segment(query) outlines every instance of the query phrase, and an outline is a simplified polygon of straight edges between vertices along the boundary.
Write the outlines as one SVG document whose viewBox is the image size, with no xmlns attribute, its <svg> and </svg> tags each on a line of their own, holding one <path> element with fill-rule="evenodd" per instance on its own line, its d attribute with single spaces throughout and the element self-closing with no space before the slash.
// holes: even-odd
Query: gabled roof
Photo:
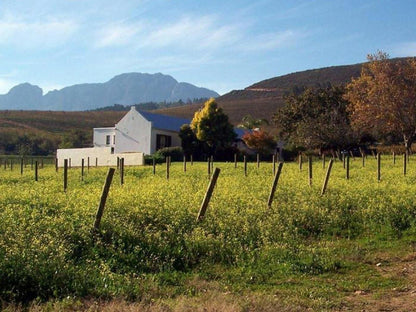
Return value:
<svg viewBox="0 0 416 312">
<path fill-rule="evenodd" d="M 183 118 L 174 117 L 165 115 L 156 114 L 145 111 L 138 111 L 144 118 L 151 122 L 153 127 L 161 130 L 165 130 L 178 132 L 183 124 L 190 124 L 191 120 Z"/>
</svg>

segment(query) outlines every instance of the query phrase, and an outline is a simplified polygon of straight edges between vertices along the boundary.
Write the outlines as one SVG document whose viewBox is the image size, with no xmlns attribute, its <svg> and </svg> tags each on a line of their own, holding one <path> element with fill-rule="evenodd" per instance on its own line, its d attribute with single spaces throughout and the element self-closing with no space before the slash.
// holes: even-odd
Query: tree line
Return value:
<svg viewBox="0 0 416 312">
<path fill-rule="evenodd" d="M 376 53 L 368 55 L 368 62 L 363 65 L 361 75 L 344 86 L 329 85 L 322 87 L 298 89 L 285 97 L 285 105 L 277 109 L 272 118 L 273 126 L 279 131 L 277 136 L 270 135 L 262 126 L 269 123 L 264 119 L 256 119 L 249 115 L 244 118 L 239 126 L 247 131 L 241 138 L 249 148 L 260 154 L 267 155 L 276 152 L 276 141 L 283 141 L 287 149 L 325 152 L 329 151 L 358 150 L 373 144 L 402 144 L 409 152 L 416 135 L 416 60 L 412 58 L 390 60 L 386 53 L 380 51 Z M 224 153 L 236 152 L 235 140 L 237 136 L 223 111 L 218 106 L 214 99 L 210 99 L 200 111 L 196 112 L 190 125 L 184 125 L 181 129 L 182 147 L 185 154 L 202 155 L 215 155 L 221 159 Z"/>
<path fill-rule="evenodd" d="M 345 86 L 328 86 L 327 88 L 307 89 L 300 94 L 293 94 L 286 97 L 286 105 L 278 109 L 272 118 L 279 131 L 279 137 L 292 146 L 309 150 L 318 149 L 322 152 L 326 150 L 342 150 L 376 143 L 387 144 L 403 144 L 408 152 L 415 138 L 416 130 L 416 60 L 412 58 L 390 60 L 386 53 L 380 51 L 375 54 L 368 55 L 368 62 L 363 65 L 361 75 Z"/>
</svg>

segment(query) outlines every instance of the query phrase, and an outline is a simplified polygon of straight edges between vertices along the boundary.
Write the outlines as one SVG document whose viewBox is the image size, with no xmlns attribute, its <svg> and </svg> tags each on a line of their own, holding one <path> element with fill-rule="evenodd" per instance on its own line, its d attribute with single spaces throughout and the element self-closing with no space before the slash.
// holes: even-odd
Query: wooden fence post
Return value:
<svg viewBox="0 0 416 312">
<path fill-rule="evenodd" d="M 169 174 L 170 176 L 169 168 L 170 170 L 169 166 L 170 168 L 169 160 L 169 156 L 167 156 L 166 159 L 166 179 L 169 180 Z"/>
<path fill-rule="evenodd" d="M 379 183 L 381 179 L 381 154 L 379 153 L 377 153 L 377 179 Z"/>
<path fill-rule="evenodd" d="M 349 180 L 350 176 L 350 158 L 348 155 L 346 158 L 346 179 Z"/>
<path fill-rule="evenodd" d="M 85 180 L 84 179 L 84 158 L 82 158 L 81 163 L 81 181 Z"/>
<path fill-rule="evenodd" d="M 112 181 L 115 170 L 114 168 L 109 168 L 105 183 L 103 189 L 100 201 L 95 220 L 94 225 L 94 229 L 97 230 L 99 229 L 101 220 L 104 210 L 107 198 Z"/>
<path fill-rule="evenodd" d="M 393 161 L 393 165 L 397 164 L 396 163 L 396 156 L 394 150 L 392 153 Z"/>
<path fill-rule="evenodd" d="M 38 181 L 38 161 L 35 161 L 35 181 Z"/>
<path fill-rule="evenodd" d="M 278 166 L 277 173 L 275 174 L 272 186 L 271 191 L 269 195 L 268 202 L 268 207 L 271 208 L 271 207 L 273 200 L 275 192 L 277 185 L 281 172 L 283 164 L 281 161 Z"/>
<path fill-rule="evenodd" d="M 300 152 L 298 157 L 299 165 L 299 169 L 301 172 L 302 168 L 302 161 L 303 163 L 302 155 Z"/>
<path fill-rule="evenodd" d="M 119 162 L 120 168 L 120 184 L 123 185 L 124 185 L 124 158 L 120 158 L 120 164 Z"/>
<path fill-rule="evenodd" d="M 235 152 L 234 157 L 234 168 L 237 168 L 237 155 Z"/>
<path fill-rule="evenodd" d="M 154 157 L 153 157 L 152 161 L 153 169 L 153 175 L 157 174 L 156 173 L 156 161 Z"/>
<path fill-rule="evenodd" d="M 68 178 L 67 180 L 68 164 L 68 159 L 64 159 L 64 192 L 66 192 L 67 188 L 67 182 Z"/>
<path fill-rule="evenodd" d="M 95 162 L 95 167 L 98 167 L 98 157 L 96 157 Z"/>
<path fill-rule="evenodd" d="M 312 186 L 313 171 L 312 164 L 312 156 L 308 156 L 308 174 L 309 182 L 309 186 Z"/>
<path fill-rule="evenodd" d="M 90 157 L 87 157 L 87 170 L 89 173 L 90 165 Z"/>
<path fill-rule="evenodd" d="M 20 163 L 20 172 L 22 176 L 23 174 L 23 170 L 24 164 L 23 164 L 24 162 L 23 158 L 21 158 Z"/>
<path fill-rule="evenodd" d="M 407 162 L 407 155 L 405 152 L 403 155 L 403 172 L 404 176 L 406 176 Z"/>
<path fill-rule="evenodd" d="M 333 163 L 333 159 L 330 159 L 326 173 L 324 181 L 321 192 L 321 196 L 324 195 L 324 194 L 326 190 L 330 175 Z"/>
<path fill-rule="evenodd" d="M 59 166 L 58 162 L 58 158 L 55 158 L 55 171 L 58 172 L 58 164 Z"/>
<path fill-rule="evenodd" d="M 273 176 L 275 175 L 276 171 L 276 156 L 274 153 L 272 157 L 273 171 Z"/>
<path fill-rule="evenodd" d="M 257 168 L 261 167 L 260 166 L 260 155 L 261 154 L 257 153 Z"/>
<path fill-rule="evenodd" d="M 247 176 L 247 160 L 245 154 L 244 156 L 244 171 L 246 178 Z"/>
<path fill-rule="evenodd" d="M 198 214 L 196 222 L 197 221 L 198 223 L 200 221 L 204 218 L 205 214 L 207 208 L 213 192 L 215 186 L 220 172 L 220 168 L 215 168 L 214 172 L 211 178 L 207 191 L 205 195 Z"/>
</svg>

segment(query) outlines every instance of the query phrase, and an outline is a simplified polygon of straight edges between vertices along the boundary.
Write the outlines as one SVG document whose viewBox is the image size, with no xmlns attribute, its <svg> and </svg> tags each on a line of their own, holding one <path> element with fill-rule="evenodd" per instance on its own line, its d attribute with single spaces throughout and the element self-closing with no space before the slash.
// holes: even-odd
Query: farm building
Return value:
<svg viewBox="0 0 416 312">
<path fill-rule="evenodd" d="M 179 136 L 180 127 L 184 124 L 189 124 L 191 120 L 157 114 L 141 111 L 137 111 L 133 105 L 130 110 L 114 127 L 102 128 L 94 128 L 93 143 L 95 147 L 110 147 L 112 153 L 116 154 L 129 152 L 142 152 L 145 154 L 152 154 L 156 151 L 161 148 L 181 145 L 181 140 Z"/>
<path fill-rule="evenodd" d="M 150 113 L 142 111 L 137 111 L 133 105 L 130 110 L 114 127 L 98 128 L 93 129 L 93 148 L 57 149 L 58 166 L 62 167 L 64 163 L 64 159 L 71 159 L 71 166 L 81 166 L 83 158 L 85 163 L 88 159 L 92 165 L 105 166 L 111 166 L 117 164 L 117 157 L 124 157 L 126 165 L 140 165 L 144 163 L 144 155 L 153 153 L 159 149 L 164 147 L 177 146 L 181 145 L 179 134 L 180 127 L 184 124 L 189 124 L 191 120 Z"/>
<path fill-rule="evenodd" d="M 179 136 L 180 127 L 184 124 L 189 124 L 191 120 L 141 111 L 137 111 L 133 105 L 130 110 L 114 127 L 96 128 L 93 129 L 93 147 L 89 148 L 63 149 L 57 149 L 58 166 L 62 167 L 64 163 L 64 159 L 71 159 L 71 166 L 81 166 L 82 160 L 87 161 L 92 165 L 105 166 L 111 166 L 116 165 L 118 156 L 124 158 L 126 165 L 142 165 L 144 162 L 144 155 L 151 154 L 164 147 L 181 146 L 181 140 Z M 240 140 L 244 132 L 240 129 L 234 129 Z"/>
</svg>

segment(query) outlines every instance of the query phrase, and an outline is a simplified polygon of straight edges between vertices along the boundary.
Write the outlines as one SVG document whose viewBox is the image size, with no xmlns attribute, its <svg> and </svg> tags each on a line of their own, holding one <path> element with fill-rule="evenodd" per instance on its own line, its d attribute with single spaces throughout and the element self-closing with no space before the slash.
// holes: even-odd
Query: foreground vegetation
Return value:
<svg viewBox="0 0 416 312">
<path fill-rule="evenodd" d="M 306 165 L 301 172 L 297 164 L 285 163 L 271 210 L 267 208 L 267 200 L 273 178 L 271 164 L 249 165 L 248 176 L 244 176 L 242 163 L 236 170 L 233 163 L 215 163 L 221 172 L 205 219 L 199 224 L 195 220 L 209 180 L 205 163 L 194 163 L 185 174 L 181 163 L 173 163 L 167 181 L 164 165 L 158 165 L 155 177 L 150 166 L 126 168 L 123 186 L 115 176 L 99 233 L 91 231 L 107 168 L 90 168 L 82 182 L 79 168 L 70 169 L 68 191 L 63 193 L 62 170 L 57 173 L 51 165 L 39 170 L 39 182 L 34 181 L 33 172 L 26 168 L 22 177 L 17 167 L 13 171 L 0 169 L 0 296 L 4 308 L 35 303 L 46 309 L 81 309 L 86 301 L 106 300 L 135 301 L 143 307 L 157 306 L 161 310 L 195 310 L 208 302 L 217 302 L 217 309 L 237 311 L 252 310 L 306 310 L 339 310 L 351 304 L 348 298 L 358 292 L 369 293 L 376 298 L 392 291 L 405 291 L 409 285 L 403 276 L 383 274 L 380 269 L 394 265 L 393 259 L 403 259 L 415 253 L 416 241 L 415 231 L 416 209 L 414 159 L 410 160 L 407 176 L 403 176 L 399 162 L 394 166 L 389 156 L 383 156 L 381 181 L 377 183 L 376 160 L 368 158 L 364 169 L 359 160 L 351 161 L 350 179 L 346 180 L 342 163 L 338 161 L 334 165 L 327 193 L 320 197 L 320 189 L 325 171 L 319 161 L 314 162 L 313 185 L 309 187 Z"/>
</svg>

